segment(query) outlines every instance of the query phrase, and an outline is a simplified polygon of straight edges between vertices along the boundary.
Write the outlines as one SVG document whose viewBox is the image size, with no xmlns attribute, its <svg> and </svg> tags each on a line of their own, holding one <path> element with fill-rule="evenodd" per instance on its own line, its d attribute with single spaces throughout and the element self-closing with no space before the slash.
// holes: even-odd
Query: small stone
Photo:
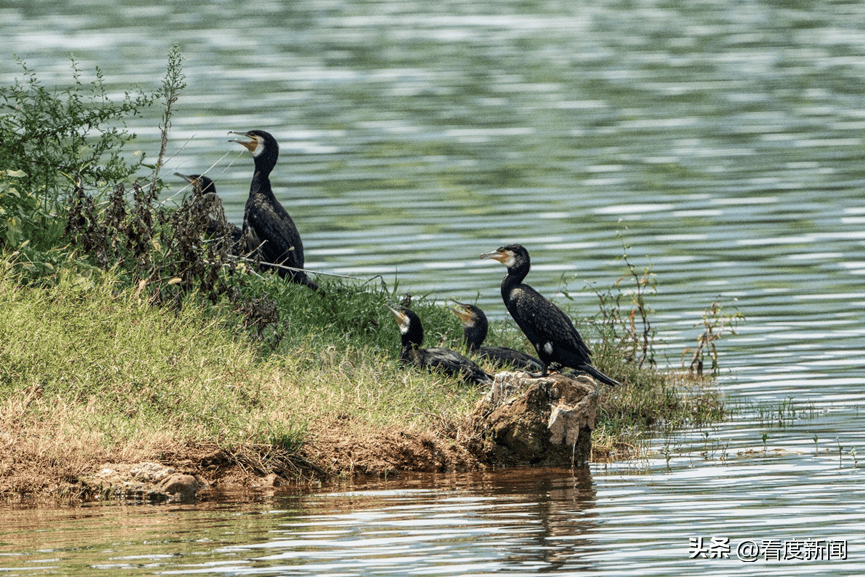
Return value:
<svg viewBox="0 0 865 577">
<path fill-rule="evenodd" d="M 274 473 L 271 473 L 261 479 L 261 487 L 281 487 L 284 483 L 281 477 Z"/>
</svg>

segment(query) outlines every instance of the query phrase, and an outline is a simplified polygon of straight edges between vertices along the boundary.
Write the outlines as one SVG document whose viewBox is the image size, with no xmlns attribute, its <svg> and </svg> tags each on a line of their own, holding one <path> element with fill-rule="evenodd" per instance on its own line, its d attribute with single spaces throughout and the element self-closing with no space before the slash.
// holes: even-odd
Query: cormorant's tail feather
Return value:
<svg viewBox="0 0 865 577">
<path fill-rule="evenodd" d="M 299 280 L 298 278 L 298 283 L 308 287 L 323 296 L 326 296 L 327 293 L 314 281 L 304 274 Z"/>
<path fill-rule="evenodd" d="M 587 363 L 586 365 L 582 365 L 577 369 L 592 377 L 596 380 L 610 386 L 621 386 L 621 383 L 606 375 Z"/>
</svg>

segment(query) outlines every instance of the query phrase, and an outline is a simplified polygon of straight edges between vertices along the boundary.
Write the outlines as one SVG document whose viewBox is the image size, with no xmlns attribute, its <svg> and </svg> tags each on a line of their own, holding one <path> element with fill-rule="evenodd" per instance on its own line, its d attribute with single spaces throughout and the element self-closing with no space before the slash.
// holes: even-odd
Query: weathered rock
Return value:
<svg viewBox="0 0 865 577">
<path fill-rule="evenodd" d="M 508 465 L 587 466 L 591 451 L 591 434 L 597 418 L 598 398 L 597 384 L 589 376 L 569 376 L 555 374 L 542 378 L 533 378 L 524 373 L 498 373 L 489 392 L 476 406 L 473 416 L 482 433 L 483 450 L 492 462 Z"/>
<path fill-rule="evenodd" d="M 206 484 L 195 476 L 177 473 L 173 468 L 150 462 L 145 462 L 132 465 L 126 464 L 104 465 L 100 471 L 89 478 L 81 479 L 85 484 L 91 487 L 95 493 L 101 495 L 105 498 L 127 500 L 144 500 L 152 502 L 175 501 L 190 502 L 194 500 L 199 490 L 206 488 Z"/>
<path fill-rule="evenodd" d="M 173 473 L 158 484 L 158 488 L 166 494 L 173 500 L 177 500 L 186 503 L 194 501 L 198 491 L 206 486 L 204 483 L 192 475 Z"/>
<path fill-rule="evenodd" d="M 271 487 L 275 488 L 283 486 L 285 483 L 281 477 L 275 473 L 271 473 L 260 479 L 259 486 L 264 487 Z"/>
<path fill-rule="evenodd" d="M 151 483 L 159 482 L 175 472 L 173 468 L 150 462 L 142 462 L 131 467 L 129 474 L 134 478 L 142 482 Z"/>
</svg>

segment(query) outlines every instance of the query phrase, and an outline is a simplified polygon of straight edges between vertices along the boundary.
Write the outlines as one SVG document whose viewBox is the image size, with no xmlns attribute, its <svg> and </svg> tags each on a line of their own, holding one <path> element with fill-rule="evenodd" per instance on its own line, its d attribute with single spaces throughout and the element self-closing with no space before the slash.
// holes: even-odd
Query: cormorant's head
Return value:
<svg viewBox="0 0 865 577">
<path fill-rule="evenodd" d="M 493 259 L 503 264 L 509 269 L 525 266 L 528 266 L 530 262 L 528 251 L 520 244 L 512 244 L 497 248 L 495 251 L 480 255 L 480 259 Z"/>
<path fill-rule="evenodd" d="M 252 130 L 247 132 L 238 132 L 232 131 L 228 134 L 236 134 L 245 137 L 250 140 L 231 139 L 230 142 L 236 142 L 247 148 L 254 157 L 258 157 L 267 149 L 274 149 L 278 150 L 278 145 L 272 135 L 262 130 Z"/>
<path fill-rule="evenodd" d="M 228 134 L 237 134 L 245 137 L 249 140 L 231 139 L 230 142 L 236 142 L 240 144 L 250 151 L 254 159 L 257 170 L 262 170 L 266 172 L 270 172 L 276 164 L 279 153 L 278 143 L 270 133 L 260 130 L 253 130 L 246 132 L 231 132 Z"/>
<path fill-rule="evenodd" d="M 449 309 L 456 314 L 464 327 L 469 328 L 474 327 L 481 318 L 485 319 L 485 315 L 481 309 L 474 305 L 462 303 L 458 301 L 452 300 L 455 305 Z"/>
<path fill-rule="evenodd" d="M 419 317 L 412 311 L 405 307 L 395 308 L 388 306 L 388 307 L 394 315 L 399 326 L 402 337 L 402 342 L 404 347 L 409 345 L 418 347 L 422 344 L 423 338 L 423 329 Z"/>
<path fill-rule="evenodd" d="M 484 341 L 488 331 L 488 322 L 484 313 L 481 308 L 475 305 L 462 303 L 452 300 L 454 306 L 450 310 L 456 314 L 459 318 L 463 327 L 465 340 L 470 351 L 480 346 Z"/>
<path fill-rule="evenodd" d="M 216 193 L 215 185 L 213 181 L 206 176 L 193 174 L 194 175 L 185 175 L 175 171 L 175 175 L 185 180 L 191 184 L 199 186 L 201 193 L 205 194 L 210 193 Z"/>
</svg>

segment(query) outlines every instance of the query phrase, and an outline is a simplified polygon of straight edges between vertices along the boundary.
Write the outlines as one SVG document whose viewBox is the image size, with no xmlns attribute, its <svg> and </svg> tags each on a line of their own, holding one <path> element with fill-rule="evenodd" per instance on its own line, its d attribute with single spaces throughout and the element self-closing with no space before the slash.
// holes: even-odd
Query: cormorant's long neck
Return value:
<svg viewBox="0 0 865 577">
<path fill-rule="evenodd" d="M 404 332 L 401 337 L 401 342 L 402 344 L 400 356 L 402 358 L 409 356 L 412 351 L 419 349 L 423 341 L 423 331 L 421 326 L 419 331 L 416 324 L 412 324 L 407 332 Z"/>
<path fill-rule="evenodd" d="M 529 265 L 526 263 L 520 263 L 508 268 L 508 274 L 503 280 L 501 286 L 501 293 L 504 300 L 508 302 L 512 290 L 523 282 L 529 271 Z"/>
<path fill-rule="evenodd" d="M 270 170 L 262 170 L 256 167 L 251 184 L 250 192 L 253 194 L 260 194 L 269 197 L 275 198 L 274 194 L 273 194 L 269 178 Z"/>
<path fill-rule="evenodd" d="M 486 337 L 486 330 L 482 330 L 476 323 L 474 326 L 468 327 L 464 327 L 464 339 L 465 339 L 468 351 L 473 352 L 478 350 Z"/>
<path fill-rule="evenodd" d="M 277 158 L 275 154 L 271 154 L 270 147 L 261 154 L 254 158 L 255 169 L 250 189 L 251 193 L 256 193 L 275 198 L 273 194 L 269 177 L 275 166 Z"/>
<path fill-rule="evenodd" d="M 252 183 L 250 186 L 249 191 L 253 194 L 263 194 L 264 196 L 273 197 L 273 190 L 270 186 L 270 178 L 268 174 L 257 169 L 252 176 Z"/>
</svg>

